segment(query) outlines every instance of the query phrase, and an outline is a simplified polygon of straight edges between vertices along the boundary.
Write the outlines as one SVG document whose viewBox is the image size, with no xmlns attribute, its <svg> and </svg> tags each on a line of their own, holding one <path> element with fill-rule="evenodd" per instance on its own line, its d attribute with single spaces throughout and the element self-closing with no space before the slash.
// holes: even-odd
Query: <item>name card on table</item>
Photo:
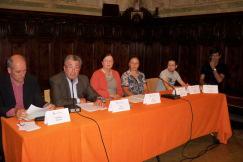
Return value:
<svg viewBox="0 0 243 162">
<path fill-rule="evenodd" d="M 218 92 L 218 85 L 203 85 L 202 93 L 203 92 L 204 93 L 208 93 L 217 94 Z"/>
<path fill-rule="evenodd" d="M 150 94 L 145 94 L 143 102 L 143 104 L 148 104 L 146 105 L 161 103 L 160 94 L 158 93 L 152 93 Z"/>
<path fill-rule="evenodd" d="M 61 123 L 70 122 L 70 117 L 69 113 L 68 108 L 63 108 L 65 109 L 61 109 L 49 111 L 46 112 L 45 115 L 44 123 L 48 125 L 60 124 Z"/>
<path fill-rule="evenodd" d="M 188 86 L 187 89 L 188 93 L 191 94 L 199 94 L 200 92 L 200 86 L 198 85 L 194 85 L 192 86 Z"/>
<path fill-rule="evenodd" d="M 109 106 L 108 111 L 114 112 L 118 112 L 130 110 L 130 106 L 128 100 L 129 99 L 123 99 L 119 100 L 115 100 L 111 101 L 110 102 Z"/>
<path fill-rule="evenodd" d="M 173 93 L 174 95 L 176 90 L 176 94 L 181 96 L 181 97 L 186 96 L 187 96 L 187 91 L 185 87 L 178 87 L 174 89 L 172 93 L 172 95 Z"/>
</svg>

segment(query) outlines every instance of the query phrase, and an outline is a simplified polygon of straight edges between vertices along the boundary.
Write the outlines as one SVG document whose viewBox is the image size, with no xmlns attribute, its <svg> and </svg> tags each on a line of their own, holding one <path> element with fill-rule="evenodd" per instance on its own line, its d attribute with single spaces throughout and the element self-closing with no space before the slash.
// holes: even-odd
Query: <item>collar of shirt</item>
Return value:
<svg viewBox="0 0 243 162">
<path fill-rule="evenodd" d="M 24 108 L 23 93 L 23 84 L 25 83 L 18 83 L 12 78 L 11 77 L 11 82 L 12 86 L 15 99 L 16 103 L 15 108 Z"/>
<path fill-rule="evenodd" d="M 78 99 L 77 92 L 78 77 L 77 79 L 76 77 L 73 81 L 73 92 L 72 94 L 72 84 L 71 80 L 67 77 L 66 78 L 69 84 L 69 86 L 71 97 L 72 98 L 75 98 Z M 74 94 L 74 97 L 72 95 L 73 94 Z"/>
<path fill-rule="evenodd" d="M 129 70 L 131 69 L 127 70 L 127 74 L 130 75 L 131 75 L 131 70 Z M 138 75 L 140 75 L 140 71 L 137 71 Z"/>
<path fill-rule="evenodd" d="M 22 86 L 23 86 L 24 82 L 20 83 L 17 82 L 10 76 L 11 81 L 12 85 L 17 87 Z"/>
</svg>

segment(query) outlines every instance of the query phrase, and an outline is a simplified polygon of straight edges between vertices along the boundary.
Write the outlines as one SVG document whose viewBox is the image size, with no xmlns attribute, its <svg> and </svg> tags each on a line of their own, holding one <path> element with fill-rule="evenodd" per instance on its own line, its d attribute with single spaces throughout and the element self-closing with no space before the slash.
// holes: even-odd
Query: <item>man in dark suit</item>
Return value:
<svg viewBox="0 0 243 162">
<path fill-rule="evenodd" d="M 59 73 L 54 76 L 50 78 L 51 92 L 51 100 L 55 105 L 60 106 L 72 105 L 74 100 L 74 104 L 80 103 L 84 103 L 88 100 L 90 101 L 94 101 L 98 104 L 101 104 L 101 100 L 97 100 L 98 95 L 90 86 L 88 77 L 84 75 L 79 75 L 80 69 L 81 69 L 82 61 L 80 57 L 75 55 L 67 55 L 64 61 L 64 68 L 63 66 L 64 71 Z"/>
<path fill-rule="evenodd" d="M 26 74 L 27 69 L 26 65 L 26 61 L 24 57 L 20 55 L 12 55 L 7 61 L 7 66 L 8 74 L 2 75 L 0 77 L 0 115 L 6 117 L 8 117 L 17 116 L 18 118 L 25 117 L 26 113 L 26 109 L 32 104 L 36 106 L 43 107 L 45 103 L 41 95 L 37 80 L 32 76 L 28 74 Z M 55 106 L 50 104 L 47 108 L 52 108 Z M 1 159 L 2 161 L 5 159 Z"/>
<path fill-rule="evenodd" d="M 23 117 L 26 113 L 25 112 L 28 107 L 32 104 L 39 107 L 43 107 L 45 104 L 43 99 L 41 95 L 40 89 L 37 81 L 34 77 L 29 74 L 26 74 L 27 70 L 26 63 L 26 61 L 24 57 L 20 55 L 12 55 L 7 61 L 7 66 L 8 74 L 1 76 L 0 81 L 0 112 L 1 116 L 10 117 L 15 116 L 19 117 Z M 48 108 L 53 108 L 53 105 L 49 105 Z"/>
</svg>

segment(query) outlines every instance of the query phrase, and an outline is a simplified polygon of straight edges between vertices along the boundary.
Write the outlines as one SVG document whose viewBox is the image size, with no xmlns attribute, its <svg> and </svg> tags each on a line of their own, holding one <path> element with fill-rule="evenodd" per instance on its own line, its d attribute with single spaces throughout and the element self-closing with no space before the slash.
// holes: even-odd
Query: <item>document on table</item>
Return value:
<svg viewBox="0 0 243 162">
<path fill-rule="evenodd" d="M 19 127 L 19 130 L 29 131 L 33 131 L 42 128 L 40 126 L 36 125 L 37 124 L 33 121 L 29 122 L 21 122 L 16 125 Z"/>
<path fill-rule="evenodd" d="M 42 108 L 35 106 L 31 104 L 27 111 L 26 110 L 27 116 L 25 119 L 27 120 L 31 120 L 37 118 L 35 117 L 45 116 L 46 111 L 50 110 L 47 108 Z"/>
<path fill-rule="evenodd" d="M 127 97 L 126 98 L 130 101 L 128 102 L 135 103 L 143 102 L 144 98 L 145 95 L 140 94 L 138 95 L 134 95 Z"/>
<path fill-rule="evenodd" d="M 86 111 L 90 112 L 94 112 L 99 110 L 103 110 L 108 109 L 106 107 L 98 106 L 93 103 L 94 102 L 91 102 L 87 103 L 83 103 L 77 104 L 77 106 Z"/>
</svg>

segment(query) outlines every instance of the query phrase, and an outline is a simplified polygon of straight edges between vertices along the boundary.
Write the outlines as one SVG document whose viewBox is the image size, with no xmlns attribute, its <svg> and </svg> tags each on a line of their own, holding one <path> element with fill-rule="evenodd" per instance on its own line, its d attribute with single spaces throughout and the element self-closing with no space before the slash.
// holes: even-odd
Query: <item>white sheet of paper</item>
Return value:
<svg viewBox="0 0 243 162">
<path fill-rule="evenodd" d="M 180 97 L 187 96 L 187 91 L 185 87 L 176 87 L 175 90 L 174 89 L 172 93 L 173 93 L 174 95 L 176 90 L 176 94 L 182 96 Z"/>
<path fill-rule="evenodd" d="M 217 94 L 218 92 L 218 85 L 203 85 L 203 89 L 202 92 L 204 93 L 208 93 Z"/>
<path fill-rule="evenodd" d="M 46 112 L 45 115 L 44 123 L 48 125 L 60 124 L 61 123 L 70 122 L 70 115 L 68 109 L 69 108 L 63 108 L 65 109 L 60 109 L 49 111 Z"/>
<path fill-rule="evenodd" d="M 140 94 L 138 95 L 134 95 L 127 97 L 129 101 L 129 102 L 134 103 L 136 103 L 143 102 L 145 95 Z"/>
<path fill-rule="evenodd" d="M 152 93 L 148 94 L 145 94 L 144 101 L 143 99 L 143 104 L 148 104 L 146 105 L 161 103 L 160 94 L 158 93 Z"/>
<path fill-rule="evenodd" d="M 100 110 L 104 110 L 108 108 L 104 107 L 103 107 L 95 105 L 93 102 L 88 102 L 90 103 L 81 103 L 76 105 L 81 108 L 83 110 L 90 112 L 94 112 Z"/>
<path fill-rule="evenodd" d="M 123 99 L 119 100 L 115 100 L 111 101 L 110 102 L 109 106 L 108 111 L 115 112 L 127 111 L 130 110 L 130 106 L 128 100 L 129 99 Z"/>
<path fill-rule="evenodd" d="M 22 122 L 17 124 L 17 125 L 19 128 L 19 130 L 29 131 L 33 131 L 42 128 L 40 126 L 36 125 L 37 124 L 33 121 L 29 122 Z"/>
<path fill-rule="evenodd" d="M 188 93 L 191 94 L 199 94 L 200 92 L 200 86 L 198 85 L 191 85 L 193 86 L 188 86 L 187 89 Z"/>
<path fill-rule="evenodd" d="M 31 104 L 27 110 L 27 112 L 26 110 L 27 115 L 26 119 L 29 120 L 31 120 L 37 117 L 44 116 L 45 116 L 46 111 L 48 111 L 48 108 L 42 108 L 35 106 Z"/>
</svg>

